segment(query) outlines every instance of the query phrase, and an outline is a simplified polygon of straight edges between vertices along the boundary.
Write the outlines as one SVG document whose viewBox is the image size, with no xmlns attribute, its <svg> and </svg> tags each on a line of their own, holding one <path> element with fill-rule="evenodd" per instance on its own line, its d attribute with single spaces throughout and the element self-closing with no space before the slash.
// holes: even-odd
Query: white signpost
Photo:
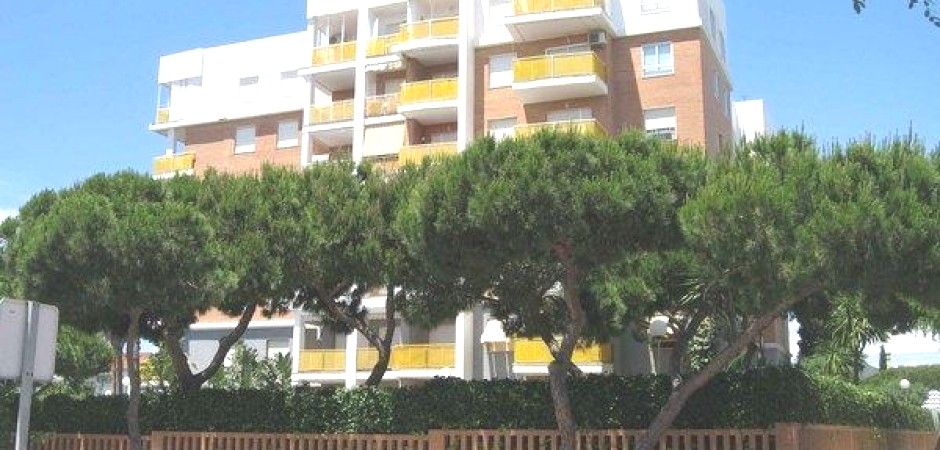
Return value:
<svg viewBox="0 0 940 450">
<path fill-rule="evenodd" d="M 58 323 L 58 308 L 30 301 L 6 299 L 0 299 L 0 366 L 0 379 L 20 380 L 20 395 L 15 446 L 15 450 L 27 450 L 31 402 L 34 382 L 44 383 L 52 381 L 55 361 L 55 347 Z"/>
</svg>

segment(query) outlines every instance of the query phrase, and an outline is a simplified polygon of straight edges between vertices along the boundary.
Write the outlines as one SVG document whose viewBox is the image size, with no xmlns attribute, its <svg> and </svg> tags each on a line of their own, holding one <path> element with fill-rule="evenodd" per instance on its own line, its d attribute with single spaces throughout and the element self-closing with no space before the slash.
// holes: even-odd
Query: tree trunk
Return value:
<svg viewBox="0 0 940 450">
<path fill-rule="evenodd" d="M 170 355 L 178 385 L 182 393 L 187 394 L 193 393 L 199 390 L 205 382 L 214 376 L 223 365 L 226 356 L 234 344 L 242 337 L 257 309 L 257 303 L 245 307 L 235 328 L 218 341 L 218 347 L 212 359 L 207 367 L 198 373 L 193 373 L 187 357 L 180 344 L 184 330 L 180 329 L 165 332 L 163 337 L 164 347 Z"/>
<path fill-rule="evenodd" d="M 812 293 L 817 288 L 808 288 L 801 293 L 782 302 L 771 311 L 751 322 L 745 331 L 741 334 L 727 347 L 723 350 L 699 372 L 679 385 L 672 393 L 651 424 L 637 444 L 636 450 L 652 450 L 659 440 L 664 431 L 670 427 L 691 395 L 708 383 L 712 378 L 722 370 L 743 350 L 760 335 L 760 333 L 795 304 Z"/>
<path fill-rule="evenodd" d="M 142 312 L 140 309 L 132 309 L 129 315 L 130 322 L 128 326 L 127 343 L 127 363 L 129 379 L 130 381 L 128 407 L 126 415 L 128 431 L 129 446 L 129 450 L 142 450 L 142 444 L 139 420 L 140 401 L 141 399 L 140 386 L 141 384 L 139 366 L 139 323 Z"/>
<path fill-rule="evenodd" d="M 124 344 L 124 340 L 118 336 L 109 333 L 108 339 L 114 353 L 113 363 L 111 367 L 112 383 L 111 389 L 112 395 L 124 395 L 123 383 L 124 361 L 123 362 L 124 354 L 123 348 Z"/>
<path fill-rule="evenodd" d="M 378 360 L 372 369 L 369 377 L 364 384 L 370 386 L 378 386 L 384 377 L 390 362 L 391 350 L 391 346 L 396 326 L 395 316 L 397 307 L 395 300 L 394 286 L 390 285 L 386 287 L 385 320 L 385 332 L 380 343 L 376 346 L 379 356 Z"/>
<path fill-rule="evenodd" d="M 555 245 L 555 253 L 565 269 L 565 273 L 562 286 L 568 321 L 565 327 L 562 340 L 553 351 L 554 359 L 549 365 L 549 379 L 556 421 L 560 435 L 560 443 L 559 450 L 575 450 L 577 428 L 569 396 L 567 378 L 569 372 L 568 368 L 573 365 L 571 358 L 584 324 L 585 318 L 579 295 L 579 271 L 573 255 L 573 249 L 571 243 L 566 240 Z"/>
</svg>

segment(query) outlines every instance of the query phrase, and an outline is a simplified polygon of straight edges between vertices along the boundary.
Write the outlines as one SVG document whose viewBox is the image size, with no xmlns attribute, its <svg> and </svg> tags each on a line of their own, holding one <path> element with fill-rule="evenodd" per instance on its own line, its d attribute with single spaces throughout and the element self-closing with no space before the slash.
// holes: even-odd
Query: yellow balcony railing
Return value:
<svg viewBox="0 0 940 450">
<path fill-rule="evenodd" d="M 514 0 L 514 15 L 520 15 L 542 13 L 589 8 L 604 7 L 604 0 Z"/>
<path fill-rule="evenodd" d="M 396 172 L 400 167 L 400 163 L 397 155 L 385 155 L 381 156 L 364 157 L 363 160 L 368 162 L 378 169 L 385 172 Z"/>
<path fill-rule="evenodd" d="M 396 114 L 399 101 L 399 94 L 388 94 L 379 96 L 367 97 L 366 102 L 366 117 L 375 117 Z"/>
<path fill-rule="evenodd" d="M 553 357 L 549 349 L 541 340 L 527 339 L 513 339 L 514 362 L 522 364 L 547 364 L 553 361 Z M 577 346 L 572 356 L 572 361 L 577 364 L 593 364 L 612 363 L 612 356 L 610 344 L 596 344 L 588 346 Z"/>
<path fill-rule="evenodd" d="M 581 120 L 537 123 L 515 126 L 515 132 L 516 136 L 525 137 L 542 131 L 571 132 L 586 135 L 591 135 L 606 136 L 608 131 L 595 119 L 583 119 Z"/>
<path fill-rule="evenodd" d="M 457 142 L 449 142 L 447 143 L 437 143 L 418 145 L 412 145 L 403 147 L 399 154 L 399 163 L 403 165 L 406 164 L 420 164 L 424 158 L 429 157 L 449 156 L 457 154 Z"/>
<path fill-rule="evenodd" d="M 154 158 L 153 167 L 153 175 L 161 175 L 179 172 L 182 171 L 194 169 L 195 153 L 182 153 L 168 156 L 161 156 Z"/>
<path fill-rule="evenodd" d="M 408 104 L 439 101 L 456 100 L 457 96 L 458 83 L 456 78 L 448 78 L 444 79 L 436 79 L 423 81 L 402 83 L 399 100 L 401 104 Z"/>
<path fill-rule="evenodd" d="M 312 55 L 312 66 L 318 66 L 332 64 L 351 61 L 355 59 L 356 51 L 356 41 L 352 41 L 315 48 Z"/>
<path fill-rule="evenodd" d="M 155 120 L 155 124 L 164 124 L 169 122 L 170 114 L 170 109 L 167 107 L 163 107 L 157 109 Z"/>
<path fill-rule="evenodd" d="M 518 59 L 514 64 L 514 82 L 518 83 L 557 78 L 590 75 L 594 75 L 606 80 L 606 67 L 599 57 L 592 52 L 582 52 L 567 54 L 547 55 Z"/>
<path fill-rule="evenodd" d="M 344 100 L 325 105 L 315 105 L 310 107 L 309 124 L 322 124 L 329 123 L 352 120 L 354 107 L 352 100 Z"/>
<path fill-rule="evenodd" d="M 300 350 L 299 370 L 302 372 L 337 372 L 345 370 L 345 349 L 331 349 L 321 350 Z"/>
<path fill-rule="evenodd" d="M 367 56 L 370 57 L 382 56 L 391 53 L 391 47 L 399 42 L 400 33 L 396 33 L 389 35 L 381 36 L 371 39 L 367 48 Z"/>
<path fill-rule="evenodd" d="M 457 36 L 458 32 L 458 17 L 449 17 L 447 18 L 439 18 L 421 21 L 402 25 L 398 37 L 398 43 L 404 43 L 413 40 L 435 38 L 453 38 Z"/>
<path fill-rule="evenodd" d="M 391 358 L 388 369 L 396 370 L 453 368 L 455 363 L 455 344 L 419 344 L 397 345 L 392 347 Z M 362 371 L 371 370 L 378 360 L 378 352 L 373 348 L 358 348 L 357 353 L 357 370 Z"/>
</svg>

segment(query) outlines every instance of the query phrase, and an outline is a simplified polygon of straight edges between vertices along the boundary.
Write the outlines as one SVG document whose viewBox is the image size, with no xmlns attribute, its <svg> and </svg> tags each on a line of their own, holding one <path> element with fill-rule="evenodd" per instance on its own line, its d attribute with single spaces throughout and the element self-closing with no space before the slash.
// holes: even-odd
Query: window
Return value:
<svg viewBox="0 0 940 450">
<path fill-rule="evenodd" d="M 293 79 L 298 77 L 298 71 L 296 70 L 291 70 L 287 71 L 281 72 L 280 76 L 281 80 L 284 80 Z"/>
<path fill-rule="evenodd" d="M 236 129 L 235 138 L 235 146 L 234 151 L 236 154 L 243 153 L 250 153 L 255 151 L 255 128 L 252 124 L 247 126 L 241 126 Z"/>
<path fill-rule="evenodd" d="M 726 61 L 726 51 L 725 36 L 724 38 L 723 32 L 719 31 L 718 34 L 719 48 L 720 56 L 722 60 L 722 61 Z"/>
<path fill-rule="evenodd" d="M 593 119 L 593 112 L 591 108 L 572 108 L 570 109 L 558 110 L 549 112 L 547 115 L 547 122 L 566 122 Z"/>
<path fill-rule="evenodd" d="M 717 71 L 714 73 L 713 80 L 713 85 L 712 87 L 713 93 L 716 99 L 720 99 L 721 95 L 721 86 L 720 81 L 719 74 Z"/>
<path fill-rule="evenodd" d="M 669 0 L 641 0 L 640 5 L 640 10 L 642 14 L 651 14 L 655 13 L 668 12 L 670 8 Z"/>
<path fill-rule="evenodd" d="M 582 44 L 574 44 L 563 46 L 547 48 L 545 51 L 546 56 L 547 55 L 570 54 L 575 53 L 582 53 L 591 51 L 589 44 L 584 43 Z"/>
<path fill-rule="evenodd" d="M 487 131 L 489 135 L 493 137 L 497 142 L 514 136 L 514 129 L 517 122 L 515 117 L 510 118 L 499 119 L 487 121 Z"/>
<path fill-rule="evenodd" d="M 513 62 L 515 58 L 515 54 L 492 55 L 489 60 L 489 88 L 494 88 L 511 86 L 513 79 Z"/>
<path fill-rule="evenodd" d="M 295 120 L 287 120 L 278 122 L 277 141 L 277 148 L 282 148 L 295 147 L 299 145 L 299 122 Z"/>
<path fill-rule="evenodd" d="M 671 42 L 651 44 L 642 46 L 643 62 L 643 72 L 644 76 L 654 76 L 669 75 L 674 73 L 674 65 L 673 48 Z"/>
<path fill-rule="evenodd" d="M 243 77 L 239 79 L 239 86 L 242 87 L 252 86 L 258 84 L 259 80 L 259 76 L 249 76 L 247 77 Z"/>
<path fill-rule="evenodd" d="M 278 355 L 286 356 L 290 354 L 290 344 L 289 340 L 285 339 L 272 339 L 267 341 L 267 350 L 266 355 L 268 359 L 274 358 Z"/>
<path fill-rule="evenodd" d="M 648 135 L 655 136 L 670 140 L 675 140 L 677 136 L 676 129 L 676 119 L 675 108 L 669 107 L 667 108 L 660 108 L 645 110 L 644 114 L 645 130 Z"/>
</svg>

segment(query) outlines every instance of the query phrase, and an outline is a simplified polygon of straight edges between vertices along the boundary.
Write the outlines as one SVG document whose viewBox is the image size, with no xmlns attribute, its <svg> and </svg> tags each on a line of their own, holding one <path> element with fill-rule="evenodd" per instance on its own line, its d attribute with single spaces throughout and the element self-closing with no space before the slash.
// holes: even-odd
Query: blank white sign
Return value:
<svg viewBox="0 0 940 450">
<path fill-rule="evenodd" d="M 0 379 L 16 379 L 20 377 L 22 369 L 22 359 L 26 334 L 27 302 L 22 300 L 0 299 Z M 39 324 L 34 369 L 34 381 L 40 383 L 51 382 L 54 373 L 55 359 L 55 349 L 58 321 L 58 309 L 54 306 L 39 304 Z"/>
</svg>

